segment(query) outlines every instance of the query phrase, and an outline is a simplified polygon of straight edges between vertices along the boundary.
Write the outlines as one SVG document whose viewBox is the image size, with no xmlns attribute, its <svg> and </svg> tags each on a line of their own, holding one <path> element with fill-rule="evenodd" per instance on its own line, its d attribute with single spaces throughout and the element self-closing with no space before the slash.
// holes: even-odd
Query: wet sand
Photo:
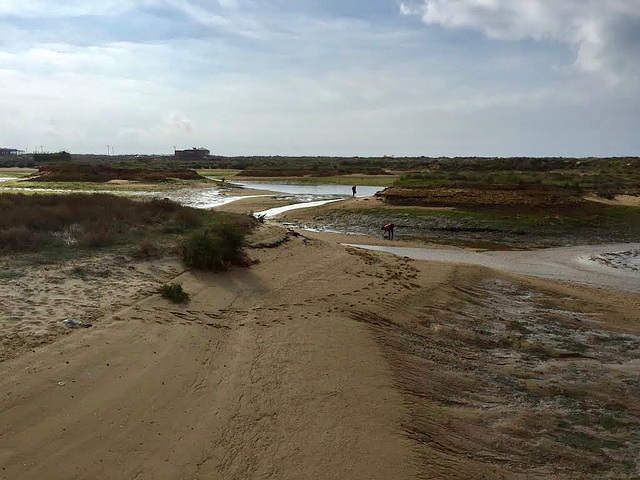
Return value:
<svg viewBox="0 0 640 480">
<path fill-rule="evenodd" d="M 354 244 L 352 241 L 349 245 L 370 250 L 381 251 L 408 258 L 481 266 L 512 273 L 579 283 L 610 289 L 640 292 L 640 274 L 630 269 L 615 268 L 590 260 L 594 256 L 628 250 L 636 250 L 640 248 L 640 244 L 621 244 L 552 248 L 527 251 L 482 251 L 408 247 L 402 246 Z"/>
</svg>

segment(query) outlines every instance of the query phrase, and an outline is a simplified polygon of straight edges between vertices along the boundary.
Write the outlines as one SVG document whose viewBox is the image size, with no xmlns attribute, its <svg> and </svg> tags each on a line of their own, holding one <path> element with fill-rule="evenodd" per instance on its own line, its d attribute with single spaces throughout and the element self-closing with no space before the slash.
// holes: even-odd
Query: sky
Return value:
<svg viewBox="0 0 640 480">
<path fill-rule="evenodd" d="M 640 0 L 79 0 L 0 0 L 0 147 L 106 154 L 108 144 L 115 153 L 170 154 L 174 148 L 206 147 L 218 155 L 441 156 L 605 156 L 640 155 Z"/>
</svg>

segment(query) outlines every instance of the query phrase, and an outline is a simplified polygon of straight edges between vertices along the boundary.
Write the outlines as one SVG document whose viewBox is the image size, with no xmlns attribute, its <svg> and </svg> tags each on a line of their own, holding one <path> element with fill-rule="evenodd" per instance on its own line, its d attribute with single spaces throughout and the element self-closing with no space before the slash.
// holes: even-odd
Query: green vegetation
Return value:
<svg viewBox="0 0 640 480">
<path fill-rule="evenodd" d="M 208 270 L 226 270 L 232 265 L 247 265 L 247 260 L 243 251 L 243 247 L 246 230 L 238 227 L 238 225 L 230 223 L 223 223 L 214 228 L 197 231 L 190 235 L 182 244 L 182 255 L 184 263 L 188 266 Z"/>
<path fill-rule="evenodd" d="M 487 208 L 456 208 L 383 206 L 374 208 L 350 209 L 333 208 L 323 209 L 316 221 L 330 225 L 334 229 L 351 231 L 355 228 L 372 235 L 379 235 L 379 226 L 392 221 L 397 227 L 397 232 L 403 239 L 464 246 L 483 249 L 523 248 L 636 241 L 640 236 L 640 208 L 611 206 L 590 202 L 568 208 L 515 208 L 510 206 Z"/>
<path fill-rule="evenodd" d="M 22 277 L 23 276 L 21 272 L 17 271 L 10 270 L 8 271 L 0 271 L 0 280 L 14 280 Z"/>
<path fill-rule="evenodd" d="M 20 189 L 59 190 L 101 192 L 99 191 L 114 192 L 125 192 L 133 190 L 156 191 L 166 191 L 175 188 L 175 184 L 165 184 L 143 185 L 136 184 L 132 185 L 126 185 L 106 183 L 78 182 L 38 182 L 26 180 L 20 180 L 16 179 L 0 183 L 0 187 L 10 189 L 5 192 L 20 192 Z"/>
<path fill-rule="evenodd" d="M 242 170 L 234 169 L 221 169 L 209 168 L 207 169 L 198 169 L 197 172 L 200 175 L 206 177 L 223 178 L 227 178 L 236 176 Z"/>
<path fill-rule="evenodd" d="M 182 285 L 178 283 L 172 283 L 163 285 L 159 288 L 159 292 L 163 298 L 167 299 L 173 303 L 185 303 L 189 301 L 190 297 L 188 293 L 184 291 Z"/>
<path fill-rule="evenodd" d="M 33 154 L 33 158 L 34 162 L 41 164 L 48 163 L 53 163 L 66 162 L 71 161 L 71 153 L 64 151 L 52 153 L 39 153 Z"/>
<path fill-rule="evenodd" d="M 132 249 L 132 245 L 138 245 L 137 254 L 151 256 L 164 249 L 175 249 L 185 237 L 201 229 L 205 232 L 219 232 L 220 241 L 214 246 L 221 250 L 221 258 L 225 261 L 236 259 L 229 252 L 229 243 L 235 255 L 239 255 L 237 237 L 242 238 L 252 225 L 253 220 L 245 216 L 217 213 L 189 208 L 167 200 L 138 201 L 106 194 L 35 195 L 12 194 L 0 196 L 0 253 L 25 252 L 39 253 L 43 261 L 62 259 L 71 252 L 79 253 L 111 247 L 119 247 Z"/>
<path fill-rule="evenodd" d="M 543 189 L 565 189 L 581 191 L 597 192 L 604 197 L 612 196 L 610 192 L 615 191 L 623 192 L 629 189 L 640 189 L 640 176 L 631 170 L 625 174 L 614 174 L 594 172 L 577 172 L 573 171 L 559 172 L 528 172 L 506 171 L 484 172 L 463 172 L 433 171 L 408 174 L 399 179 L 396 185 L 400 187 L 415 188 L 444 186 L 455 187 L 482 186 L 487 187 L 508 187 L 522 189 L 538 188 Z"/>
<path fill-rule="evenodd" d="M 558 436 L 558 442 L 564 445 L 580 450 L 584 450 L 594 452 L 598 452 L 603 449 L 611 449 L 615 450 L 619 449 L 623 446 L 618 442 L 604 439 L 588 435 L 582 432 L 577 432 L 573 431 L 564 433 Z"/>
<path fill-rule="evenodd" d="M 400 177 L 397 175 L 343 175 L 341 176 L 330 176 L 320 177 L 316 176 L 296 177 L 282 177 L 278 176 L 265 178 L 265 177 L 256 178 L 252 177 L 246 178 L 240 176 L 230 179 L 232 181 L 236 180 L 239 181 L 252 179 L 258 181 L 287 183 L 288 182 L 299 184 L 321 185 L 326 184 L 343 185 L 347 186 L 358 185 L 389 187 Z"/>
<path fill-rule="evenodd" d="M 193 170 L 185 169 L 166 169 L 162 170 L 144 169 L 132 169 L 114 168 L 102 165 L 80 164 L 49 165 L 40 167 L 38 174 L 32 181 L 39 182 L 81 182 L 104 183 L 114 180 L 122 180 L 146 183 L 154 183 L 181 180 L 206 180 Z"/>
<path fill-rule="evenodd" d="M 640 158 L 616 158 L 614 159 L 586 159 L 580 160 L 562 159 L 487 159 L 438 161 L 431 164 L 429 169 L 405 174 L 396 184 L 398 187 L 411 188 L 437 187 L 472 187 L 555 190 L 572 190 L 580 192 L 596 192 L 604 198 L 612 198 L 613 194 L 631 191 L 640 193 Z"/>
<path fill-rule="evenodd" d="M 0 168 L 0 177 L 9 178 L 21 178 L 29 176 L 37 172 L 37 170 L 33 169 L 22 169 L 18 170 L 14 169 L 6 169 Z"/>
</svg>

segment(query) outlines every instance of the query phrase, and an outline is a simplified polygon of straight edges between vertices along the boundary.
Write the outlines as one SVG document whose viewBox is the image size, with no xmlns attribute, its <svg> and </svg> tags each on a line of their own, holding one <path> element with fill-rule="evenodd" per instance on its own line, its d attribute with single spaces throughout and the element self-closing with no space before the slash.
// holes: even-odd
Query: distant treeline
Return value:
<svg viewBox="0 0 640 480">
<path fill-rule="evenodd" d="M 306 171 L 314 175 L 327 175 L 357 173 L 368 174 L 384 174 L 388 171 L 418 171 L 422 170 L 467 171 L 545 171 L 575 169 L 582 170 L 607 170 L 621 168 L 640 167 L 640 157 L 575 158 L 557 157 L 510 157 L 506 158 L 486 157 L 348 157 L 305 156 L 297 157 L 273 156 L 251 156 L 239 157 L 211 156 L 203 160 L 176 160 L 174 156 L 132 155 L 113 156 L 97 155 L 72 155 L 67 152 L 26 155 L 10 157 L 0 157 L 0 167 L 36 167 L 49 164 L 72 163 L 79 163 L 109 166 L 113 168 L 175 169 L 203 169 L 212 168 L 242 170 L 250 170 L 252 175 L 259 176 L 261 171 L 266 175 L 286 174 L 290 172 Z"/>
</svg>

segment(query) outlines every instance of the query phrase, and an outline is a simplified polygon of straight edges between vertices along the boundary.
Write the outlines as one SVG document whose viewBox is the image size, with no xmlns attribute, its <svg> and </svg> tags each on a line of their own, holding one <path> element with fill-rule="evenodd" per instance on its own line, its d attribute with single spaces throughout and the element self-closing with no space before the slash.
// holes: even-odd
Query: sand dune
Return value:
<svg viewBox="0 0 640 480">
<path fill-rule="evenodd" d="M 176 277 L 193 298 L 187 306 L 175 306 L 156 295 L 132 295 L 130 302 L 116 297 L 102 315 L 90 317 L 94 327 L 74 330 L 0 363 L 0 479 L 84 478 L 189 479 L 250 479 L 575 478 L 630 478 L 638 468 L 634 462 L 640 449 L 635 429 L 640 422 L 638 406 L 640 362 L 640 295 L 613 291 L 595 296 L 592 288 L 499 273 L 485 268 L 403 259 L 388 254 L 364 251 L 294 234 L 275 226 L 264 226 L 252 237 L 255 266 L 223 274 L 183 273 Z M 11 308 L 18 316 L 22 303 L 15 297 Z M 142 285 L 136 276 L 129 277 L 130 285 Z"/>
</svg>

